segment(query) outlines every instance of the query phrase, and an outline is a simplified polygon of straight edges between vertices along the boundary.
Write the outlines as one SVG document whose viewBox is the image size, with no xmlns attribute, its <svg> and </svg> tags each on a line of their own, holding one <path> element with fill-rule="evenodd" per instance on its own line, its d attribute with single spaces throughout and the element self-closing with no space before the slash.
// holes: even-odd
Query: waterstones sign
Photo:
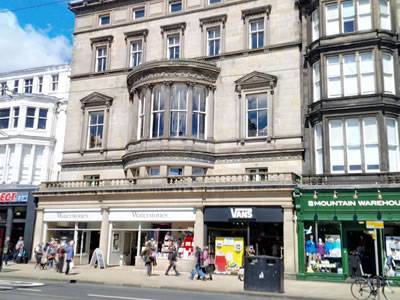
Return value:
<svg viewBox="0 0 400 300">
<path fill-rule="evenodd" d="M 102 216 L 100 210 L 49 210 L 45 210 L 44 215 L 44 221 L 100 221 L 102 220 Z"/>
<path fill-rule="evenodd" d="M 159 209 L 121 209 L 110 209 L 109 220 L 112 221 L 168 221 L 195 221 L 195 210 L 192 208 L 181 208 L 171 209 L 167 208 L 163 209 Z"/>
<path fill-rule="evenodd" d="M 367 207 L 365 208 L 372 207 L 396 207 L 400 208 L 400 200 L 360 200 L 356 199 L 358 200 L 311 200 L 307 201 L 307 206 L 316 208 L 321 207 Z"/>
</svg>

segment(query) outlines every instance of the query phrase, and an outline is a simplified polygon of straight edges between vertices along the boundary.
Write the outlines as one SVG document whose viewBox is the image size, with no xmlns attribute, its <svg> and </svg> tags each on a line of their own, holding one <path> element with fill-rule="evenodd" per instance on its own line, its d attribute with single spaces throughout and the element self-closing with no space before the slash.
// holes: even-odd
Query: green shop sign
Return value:
<svg viewBox="0 0 400 300">
<path fill-rule="evenodd" d="M 309 208 L 310 207 L 363 207 L 396 207 L 400 208 L 400 200 L 309 200 L 306 202 Z"/>
</svg>

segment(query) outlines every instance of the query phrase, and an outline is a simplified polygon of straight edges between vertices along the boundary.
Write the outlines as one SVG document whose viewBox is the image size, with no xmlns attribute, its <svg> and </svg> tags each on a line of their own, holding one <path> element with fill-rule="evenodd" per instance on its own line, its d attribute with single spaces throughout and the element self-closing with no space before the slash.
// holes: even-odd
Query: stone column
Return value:
<svg viewBox="0 0 400 300">
<path fill-rule="evenodd" d="M 171 112 L 170 114 L 171 109 L 171 105 L 173 94 L 173 86 L 172 82 L 165 82 L 164 85 L 165 88 L 161 90 L 162 96 L 161 96 L 164 100 L 164 128 L 163 137 L 167 139 L 170 135 L 170 128 Z"/>
<path fill-rule="evenodd" d="M 294 275 L 296 271 L 296 258 L 295 254 L 296 240 L 294 221 L 293 209 L 290 205 L 290 207 L 283 207 L 283 239 L 284 239 L 283 243 L 284 251 L 284 271 L 285 275 Z"/>
<path fill-rule="evenodd" d="M 146 139 L 150 137 L 151 135 L 150 129 L 151 127 L 151 122 L 150 124 L 151 118 L 151 114 L 152 106 L 151 108 L 152 100 L 152 86 L 146 86 L 144 89 L 145 100 L 144 103 L 145 107 L 144 109 L 145 113 L 144 126 L 144 138 Z"/>
<path fill-rule="evenodd" d="M 31 258 L 33 259 L 35 258 L 34 251 L 35 247 L 41 242 L 43 242 L 43 237 L 44 229 L 43 231 L 44 221 L 44 209 L 40 208 L 37 208 L 36 211 L 36 220 L 34 230 L 33 240 L 32 249 L 32 254 Z"/>
<path fill-rule="evenodd" d="M 101 226 L 100 237 L 100 243 L 99 247 L 101 251 L 102 251 L 105 258 L 105 261 L 109 261 L 106 259 L 108 256 L 108 245 L 109 223 L 109 208 L 102 208 L 102 212 L 101 210 L 102 216 Z"/>
<path fill-rule="evenodd" d="M 198 246 L 202 248 L 204 245 L 204 221 L 203 208 L 201 207 L 197 207 L 196 210 L 195 222 L 194 227 L 194 246 Z"/>
<path fill-rule="evenodd" d="M 188 137 L 192 137 L 192 127 L 193 107 L 193 92 L 194 84 L 190 82 L 188 82 L 187 85 L 187 113 L 186 136 Z"/>
</svg>

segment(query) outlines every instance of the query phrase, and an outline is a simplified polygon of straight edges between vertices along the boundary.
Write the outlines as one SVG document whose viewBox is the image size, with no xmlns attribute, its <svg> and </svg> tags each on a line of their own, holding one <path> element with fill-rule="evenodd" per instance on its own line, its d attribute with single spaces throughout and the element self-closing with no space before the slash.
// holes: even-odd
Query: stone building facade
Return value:
<svg viewBox="0 0 400 300">
<path fill-rule="evenodd" d="M 57 180 L 61 169 L 60 165 L 63 147 L 66 113 L 68 99 L 70 66 L 63 64 L 0 73 L 0 248 L 5 236 L 9 236 L 11 242 L 14 246 L 20 236 L 24 237 L 26 249 L 29 253 L 32 245 L 36 206 L 32 193 L 36 190 L 42 181 Z"/>
<path fill-rule="evenodd" d="M 165 256 L 163 249 L 168 235 L 181 242 L 181 264 L 190 259 L 190 244 L 209 246 L 219 256 L 224 242 L 228 246 L 235 237 L 239 253 L 245 246 L 252 245 L 258 253 L 284 257 L 285 273 L 296 273 L 295 226 L 292 192 L 302 170 L 303 149 L 301 123 L 301 31 L 299 11 L 292 1 L 264 0 L 234 0 L 112 1 L 72 1 L 69 7 L 76 15 L 71 83 L 71 99 L 68 111 L 66 136 L 60 181 L 43 183 L 37 195 L 39 199 L 35 237 L 37 242 L 52 238 L 75 239 L 79 263 L 87 263 L 93 249 L 99 247 L 105 255 L 107 264 L 140 264 L 140 251 L 146 240 L 155 240 L 160 262 Z M 225 239 L 222 245 L 215 241 L 221 237 Z"/>
<path fill-rule="evenodd" d="M 302 15 L 303 48 L 304 62 L 303 75 L 304 103 L 303 107 L 305 154 L 303 183 L 296 194 L 298 229 L 299 277 L 306 278 L 344 279 L 353 274 L 351 266 L 352 254 L 361 249 L 363 271 L 371 274 L 385 274 L 385 260 L 391 255 L 392 245 L 400 240 L 399 223 L 400 203 L 395 200 L 399 198 L 399 131 L 398 127 L 399 113 L 399 74 L 398 41 L 399 24 L 398 17 L 399 1 L 385 0 L 323 1 L 298 1 Z M 400 253 L 394 255 L 398 267 L 400 263 Z M 380 227 L 374 227 L 373 221 L 378 223 Z"/>
</svg>

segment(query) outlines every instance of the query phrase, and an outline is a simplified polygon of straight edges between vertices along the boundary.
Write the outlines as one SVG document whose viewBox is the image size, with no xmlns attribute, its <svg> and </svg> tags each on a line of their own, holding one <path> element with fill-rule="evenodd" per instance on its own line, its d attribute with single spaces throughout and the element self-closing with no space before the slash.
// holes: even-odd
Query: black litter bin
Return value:
<svg viewBox="0 0 400 300">
<path fill-rule="evenodd" d="M 284 293 L 284 280 L 283 259 L 275 257 L 269 256 L 246 256 L 244 266 L 245 270 L 244 283 L 244 290 L 254 291 L 269 292 Z"/>
</svg>

